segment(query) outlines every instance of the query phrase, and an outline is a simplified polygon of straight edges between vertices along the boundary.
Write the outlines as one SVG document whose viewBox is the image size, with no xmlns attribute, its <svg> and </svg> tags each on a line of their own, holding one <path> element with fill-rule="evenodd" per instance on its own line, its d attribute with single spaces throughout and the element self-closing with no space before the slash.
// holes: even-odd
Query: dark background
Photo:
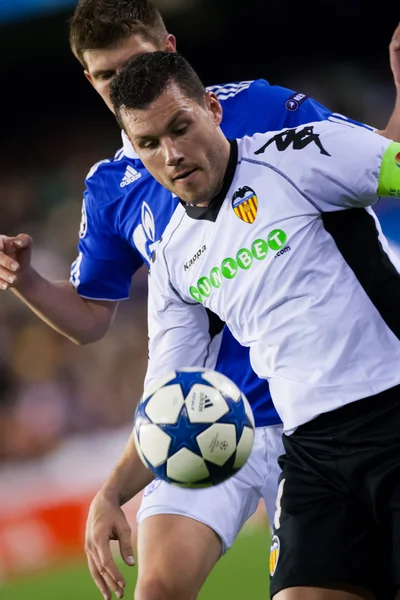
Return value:
<svg viewBox="0 0 400 600">
<path fill-rule="evenodd" d="M 359 70 L 365 78 L 378 78 L 387 84 L 391 77 L 388 61 L 388 45 L 392 34 L 400 18 L 400 5 L 388 0 L 370 4 L 357 0 L 345 2 L 322 2 L 315 0 L 299 2 L 269 2 L 265 0 L 205 0 L 192 3 L 188 0 L 187 9 L 165 10 L 165 19 L 169 30 L 178 37 L 178 48 L 192 63 L 206 84 L 243 79 L 263 77 L 274 83 L 284 85 L 303 80 L 303 85 L 310 85 L 307 80 L 314 72 L 317 79 L 323 80 L 345 67 Z M 58 126 L 76 119 L 99 126 L 110 121 L 110 117 L 81 74 L 80 66 L 70 52 L 68 44 L 68 19 L 71 11 L 64 11 L 46 16 L 34 17 L 15 23 L 7 23 L 0 27 L 0 49 L 2 80 L 2 134 L 1 154 L 9 154 L 10 137 L 36 133 L 39 125 L 43 132 L 50 128 L 54 134 Z"/>
</svg>

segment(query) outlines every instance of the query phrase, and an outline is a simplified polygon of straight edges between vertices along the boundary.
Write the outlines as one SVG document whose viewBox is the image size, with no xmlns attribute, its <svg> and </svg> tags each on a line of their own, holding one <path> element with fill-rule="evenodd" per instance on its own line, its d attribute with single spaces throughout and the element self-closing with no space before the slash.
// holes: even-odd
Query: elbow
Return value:
<svg viewBox="0 0 400 600">
<path fill-rule="evenodd" d="M 90 331 L 86 332 L 81 332 L 78 336 L 70 337 L 70 339 L 75 345 L 79 346 L 83 346 L 91 344 L 101 340 L 105 336 L 106 331 L 102 332 L 94 331 Z"/>
<path fill-rule="evenodd" d="M 81 327 L 78 332 L 75 330 L 70 338 L 75 344 L 81 346 L 91 344 L 101 340 L 106 334 L 111 325 L 116 308 L 115 303 L 107 303 L 107 305 L 102 305 L 98 306 L 96 302 L 86 301 L 87 306 L 90 310 L 87 312 L 85 322 L 86 327 Z"/>
<path fill-rule="evenodd" d="M 67 336 L 75 345 L 80 346 L 88 345 L 100 341 L 104 337 L 108 330 L 108 327 L 99 327 L 97 326 L 92 328 L 82 329 L 78 332 L 74 331 L 72 335 Z"/>
</svg>

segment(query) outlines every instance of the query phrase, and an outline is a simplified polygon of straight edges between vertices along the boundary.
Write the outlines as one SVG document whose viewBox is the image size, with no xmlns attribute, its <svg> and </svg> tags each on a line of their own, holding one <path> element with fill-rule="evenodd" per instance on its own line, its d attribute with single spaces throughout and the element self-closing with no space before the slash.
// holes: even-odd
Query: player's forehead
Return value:
<svg viewBox="0 0 400 600">
<path fill-rule="evenodd" d="M 121 68 L 132 58 L 141 54 L 156 51 L 158 48 L 154 43 L 146 39 L 140 34 L 134 34 L 129 37 L 123 39 L 114 45 L 99 49 L 86 50 L 83 55 L 88 71 L 92 76 L 96 77 L 99 73 L 107 71 L 116 71 Z"/>
<path fill-rule="evenodd" d="M 195 118 L 200 107 L 196 101 L 190 98 L 175 84 L 170 84 L 162 93 L 159 97 L 155 100 L 145 109 L 141 110 L 127 109 L 123 111 L 123 122 L 133 140 L 144 137 L 159 137 L 169 130 L 172 125 L 181 119 L 188 118 Z"/>
</svg>

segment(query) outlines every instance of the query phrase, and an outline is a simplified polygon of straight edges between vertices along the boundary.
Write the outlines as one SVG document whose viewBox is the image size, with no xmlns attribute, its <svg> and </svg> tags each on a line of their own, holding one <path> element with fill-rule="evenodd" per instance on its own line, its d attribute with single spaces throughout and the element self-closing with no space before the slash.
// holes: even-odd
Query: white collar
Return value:
<svg viewBox="0 0 400 600">
<path fill-rule="evenodd" d="M 122 129 L 121 134 L 121 135 L 123 143 L 123 151 L 125 155 L 129 158 L 134 159 L 139 159 L 138 155 L 135 151 L 128 137 L 124 131 Z"/>
</svg>

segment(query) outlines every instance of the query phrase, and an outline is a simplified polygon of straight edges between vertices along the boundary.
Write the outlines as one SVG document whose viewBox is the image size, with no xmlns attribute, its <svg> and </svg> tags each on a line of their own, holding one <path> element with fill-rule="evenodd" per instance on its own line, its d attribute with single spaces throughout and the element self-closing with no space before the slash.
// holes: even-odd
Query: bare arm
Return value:
<svg viewBox="0 0 400 600">
<path fill-rule="evenodd" d="M 104 337 L 111 324 L 117 309 L 118 303 L 107 301 L 96 301 L 85 299 L 78 295 L 77 291 L 69 281 L 48 281 L 32 268 L 18 287 L 12 288 L 13 293 L 25 303 L 37 316 L 54 329 L 72 341 L 77 344 L 85 344 L 97 341 Z"/>
<path fill-rule="evenodd" d="M 9 289 L 19 298 L 40 318 L 54 329 L 77 344 L 84 344 L 96 341 L 103 337 L 111 324 L 118 306 L 118 302 L 88 300 L 79 296 L 72 284 L 68 281 L 50 281 L 40 275 L 31 265 L 31 255 L 32 241 L 29 236 L 21 234 L 14 238 L 0 235 L 0 285 L 4 290 Z"/>
<path fill-rule="evenodd" d="M 133 436 L 133 433 L 129 439 L 122 455 L 106 482 L 103 486 L 99 493 L 108 498 L 112 499 L 117 502 L 119 506 L 123 505 L 146 487 L 154 478 L 154 474 L 148 469 L 144 465 L 137 452 Z"/>
<path fill-rule="evenodd" d="M 386 137 L 395 141 L 400 141 L 400 23 L 394 33 L 389 48 L 390 60 L 390 64 L 394 80 L 396 91 L 396 97 L 395 106 L 392 114 L 385 129 L 377 132 Z"/>
<path fill-rule="evenodd" d="M 133 554 L 131 538 L 131 530 L 121 507 L 153 480 L 154 476 L 143 464 L 137 453 L 133 437 L 131 435 L 122 456 L 106 482 L 96 496 L 91 505 L 86 526 L 86 537 L 85 548 L 90 572 L 95 583 L 106 600 L 111 600 L 111 591 L 115 592 L 118 597 L 123 597 L 126 583 L 125 579 L 114 561 L 110 547 L 110 540 L 119 540 L 120 552 L 126 564 L 131 566 L 135 564 Z"/>
</svg>

